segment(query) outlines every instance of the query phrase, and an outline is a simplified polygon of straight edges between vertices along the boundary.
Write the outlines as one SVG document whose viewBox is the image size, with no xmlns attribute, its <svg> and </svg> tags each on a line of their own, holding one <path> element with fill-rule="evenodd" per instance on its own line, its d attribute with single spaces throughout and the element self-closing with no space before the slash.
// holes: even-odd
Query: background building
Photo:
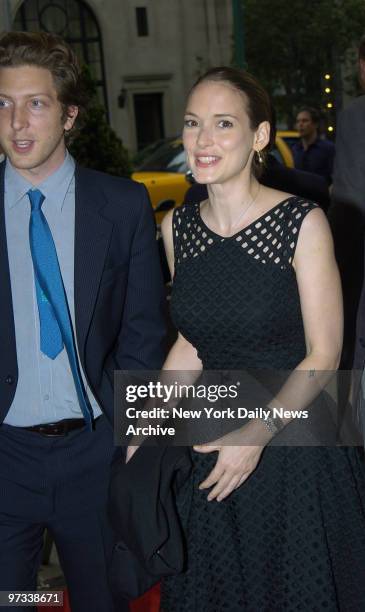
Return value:
<svg viewBox="0 0 365 612">
<path fill-rule="evenodd" d="M 157 139 L 178 134 L 181 130 L 183 109 L 187 91 L 196 77 L 209 66 L 230 63 L 232 58 L 232 4 L 229 0 L 123 0 L 3 0 L 0 4 L 0 30 L 12 29 L 34 31 L 42 30 L 60 34 L 71 43 L 81 59 L 88 64 L 98 87 L 99 98 L 105 105 L 110 124 L 122 139 L 126 147 L 132 152 Z"/>
</svg>

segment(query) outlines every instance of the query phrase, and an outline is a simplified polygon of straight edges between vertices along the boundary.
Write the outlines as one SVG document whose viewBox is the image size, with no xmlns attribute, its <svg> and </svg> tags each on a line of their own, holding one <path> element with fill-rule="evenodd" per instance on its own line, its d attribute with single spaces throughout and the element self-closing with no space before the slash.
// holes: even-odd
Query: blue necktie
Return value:
<svg viewBox="0 0 365 612">
<path fill-rule="evenodd" d="M 41 349 L 43 353 L 53 359 L 60 353 L 64 345 L 67 352 L 79 402 L 85 420 L 91 429 L 92 423 L 92 410 L 81 378 L 71 320 L 56 250 L 52 235 L 45 217 L 41 209 L 45 196 L 38 190 L 29 190 L 28 194 L 31 206 L 31 211 L 29 231 L 30 246 L 34 269 L 36 290 L 40 321 Z"/>
</svg>

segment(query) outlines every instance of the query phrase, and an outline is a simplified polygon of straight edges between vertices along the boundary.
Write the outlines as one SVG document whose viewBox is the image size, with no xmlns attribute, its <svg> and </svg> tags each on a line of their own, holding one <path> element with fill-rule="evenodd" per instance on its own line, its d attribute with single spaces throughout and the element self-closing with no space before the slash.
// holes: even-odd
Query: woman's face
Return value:
<svg viewBox="0 0 365 612">
<path fill-rule="evenodd" d="M 268 142 L 261 146 L 257 145 L 262 129 L 266 133 L 268 129 L 268 122 L 262 123 L 256 131 L 251 129 L 245 101 L 243 95 L 233 88 L 230 84 L 222 82 L 205 81 L 194 89 L 189 98 L 184 119 L 183 141 L 189 165 L 197 182 L 210 184 L 223 183 L 246 172 L 249 176 L 255 146 L 260 149 Z"/>
</svg>

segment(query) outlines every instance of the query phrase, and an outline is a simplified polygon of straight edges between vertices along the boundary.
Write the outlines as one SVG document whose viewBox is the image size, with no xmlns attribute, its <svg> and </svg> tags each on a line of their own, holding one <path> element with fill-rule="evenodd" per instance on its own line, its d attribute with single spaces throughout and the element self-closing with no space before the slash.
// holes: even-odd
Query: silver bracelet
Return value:
<svg viewBox="0 0 365 612">
<path fill-rule="evenodd" d="M 278 434 L 283 428 L 284 426 L 283 422 L 278 416 L 274 417 L 272 409 L 269 409 L 271 413 L 268 417 L 264 418 L 261 418 L 261 419 L 270 433 L 274 435 Z"/>
</svg>

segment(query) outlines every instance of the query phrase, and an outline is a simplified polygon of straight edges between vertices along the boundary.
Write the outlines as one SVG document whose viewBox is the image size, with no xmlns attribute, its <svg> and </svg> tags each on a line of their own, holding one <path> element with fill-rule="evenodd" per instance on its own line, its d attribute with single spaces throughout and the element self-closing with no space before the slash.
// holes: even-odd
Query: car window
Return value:
<svg viewBox="0 0 365 612">
<path fill-rule="evenodd" d="M 162 145 L 138 167 L 138 171 L 158 171 L 177 172 L 186 173 L 187 167 L 186 158 L 182 143 L 177 141 L 162 144 Z"/>
<path fill-rule="evenodd" d="M 186 154 L 182 146 L 181 149 L 180 153 L 176 154 L 174 158 L 167 164 L 166 170 L 172 172 L 178 172 L 185 173 L 187 170 Z"/>
<path fill-rule="evenodd" d="M 141 149 L 134 155 L 133 160 L 135 167 L 140 167 L 145 161 L 149 159 L 154 152 L 165 142 L 165 139 L 161 139 L 154 142 Z"/>
</svg>

